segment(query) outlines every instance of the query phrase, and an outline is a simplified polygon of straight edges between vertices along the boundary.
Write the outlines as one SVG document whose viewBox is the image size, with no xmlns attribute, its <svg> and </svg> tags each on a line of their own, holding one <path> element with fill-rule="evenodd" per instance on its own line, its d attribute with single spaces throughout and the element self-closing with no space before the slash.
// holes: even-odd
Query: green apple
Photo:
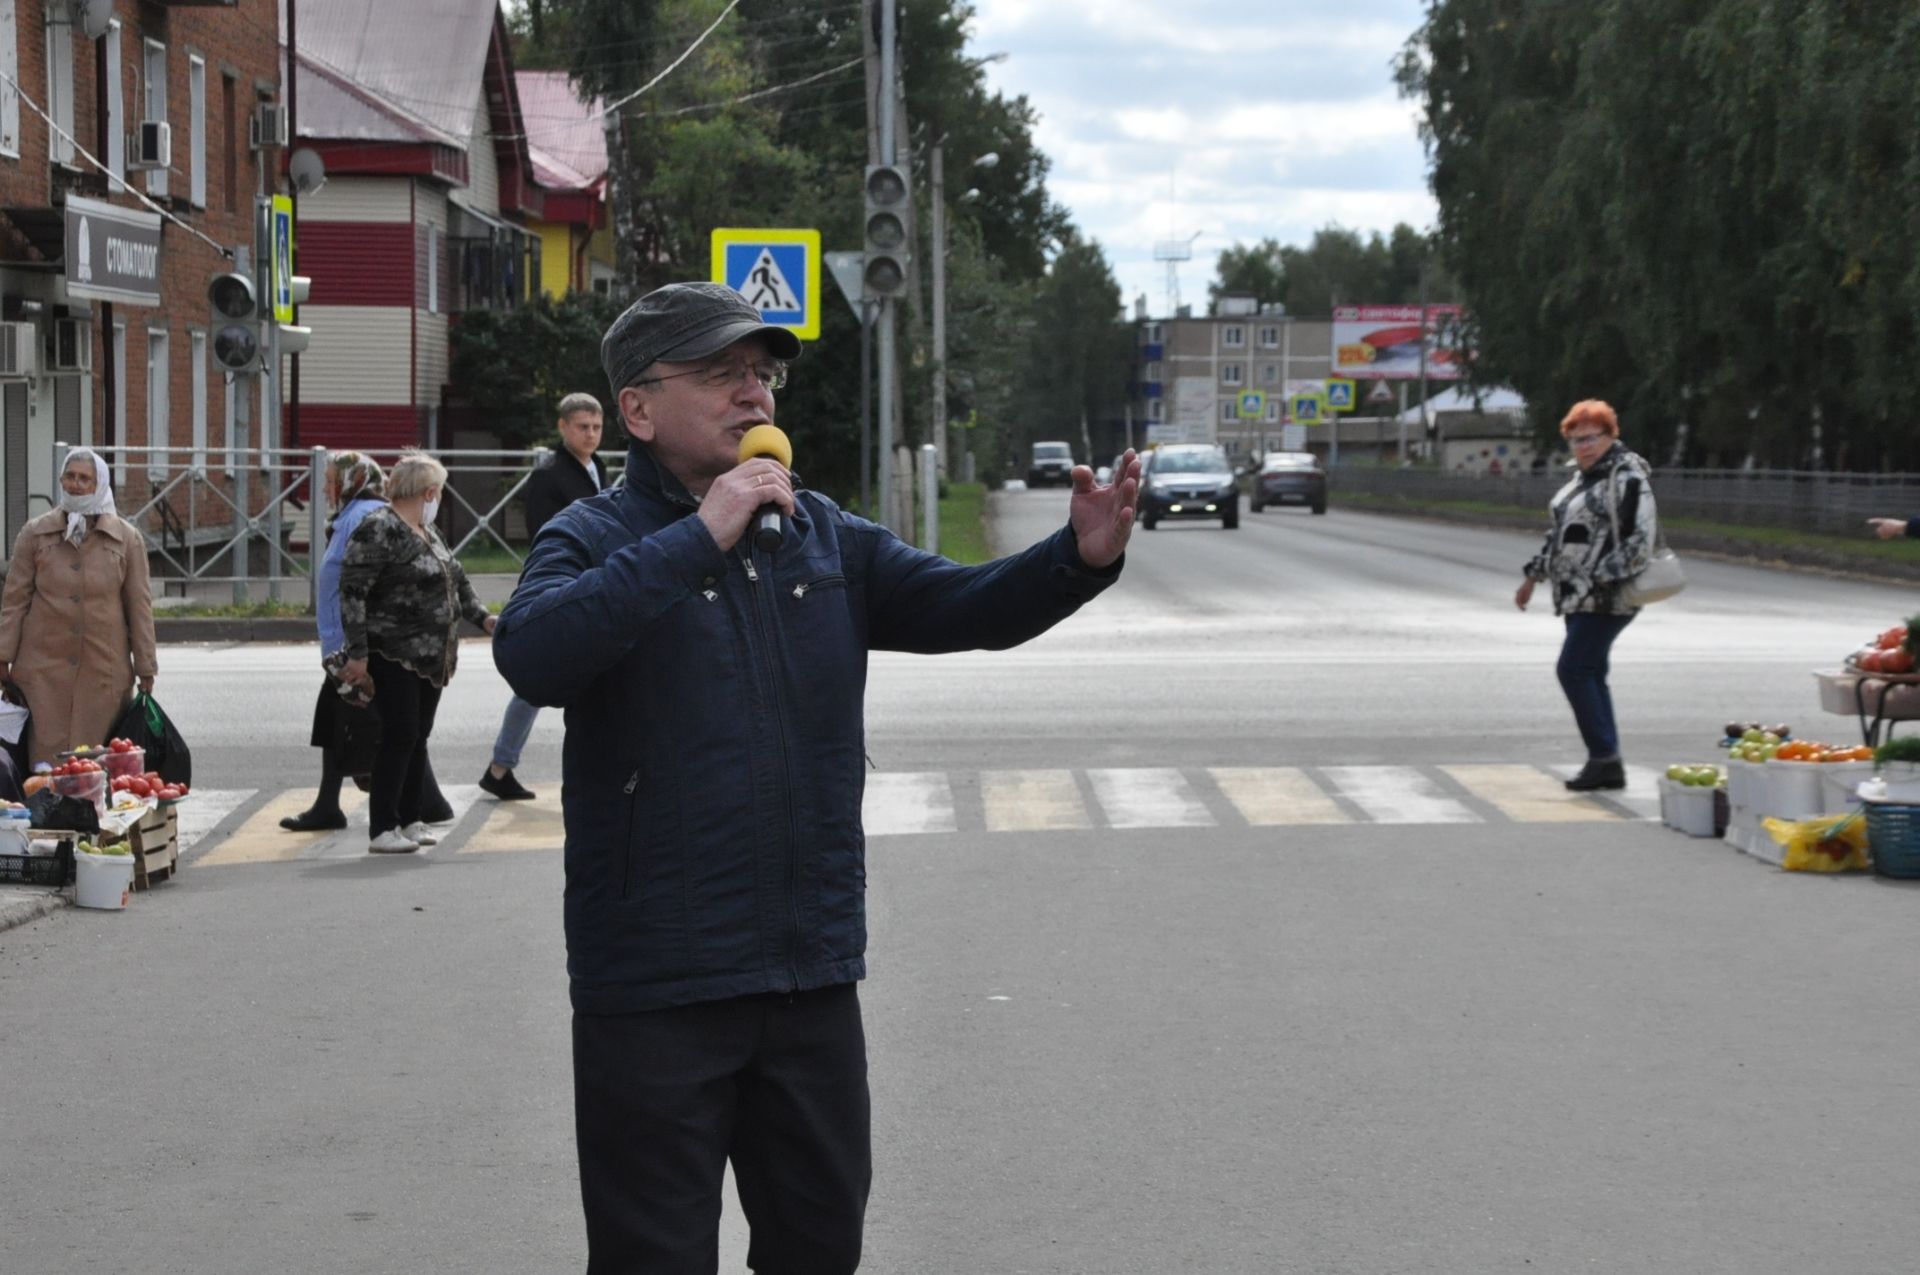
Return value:
<svg viewBox="0 0 1920 1275">
<path fill-rule="evenodd" d="M 1741 734 L 1740 738 L 1743 742 L 1754 743 L 1763 742 L 1762 737 L 1763 732 L 1756 728 L 1749 728 Z"/>
</svg>

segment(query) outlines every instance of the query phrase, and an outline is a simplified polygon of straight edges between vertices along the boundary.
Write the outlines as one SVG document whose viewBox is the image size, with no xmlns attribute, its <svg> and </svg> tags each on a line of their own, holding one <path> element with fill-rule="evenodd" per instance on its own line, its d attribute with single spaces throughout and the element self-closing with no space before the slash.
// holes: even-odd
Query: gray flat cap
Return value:
<svg viewBox="0 0 1920 1275">
<path fill-rule="evenodd" d="M 790 361 L 801 355 L 802 343 L 789 329 L 764 323 L 761 315 L 739 292 L 718 282 L 671 283 L 652 291 L 634 303 L 615 320 L 603 337 L 600 355 L 614 395 L 642 378 L 648 368 L 657 361 L 685 362 L 705 358 L 748 336 L 763 335 L 773 356 Z"/>
</svg>

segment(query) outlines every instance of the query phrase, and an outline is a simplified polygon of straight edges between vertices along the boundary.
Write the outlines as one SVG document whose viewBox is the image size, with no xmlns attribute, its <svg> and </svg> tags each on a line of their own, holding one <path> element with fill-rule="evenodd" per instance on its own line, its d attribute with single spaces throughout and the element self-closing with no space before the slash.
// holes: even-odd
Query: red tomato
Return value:
<svg viewBox="0 0 1920 1275">
<path fill-rule="evenodd" d="M 1907 626 L 1899 625 L 1890 628 L 1882 632 L 1876 640 L 1877 647 L 1884 650 L 1900 646 L 1905 641 L 1908 634 Z"/>
<path fill-rule="evenodd" d="M 1861 652 L 1855 661 L 1861 670 L 1867 672 L 1882 672 L 1882 663 L 1883 653 L 1877 649 Z"/>
<path fill-rule="evenodd" d="M 1902 647 L 1896 647 L 1881 652 L 1880 672 L 1902 674 L 1914 672 L 1915 660 L 1911 652 Z"/>
<path fill-rule="evenodd" d="M 128 790 L 138 797 L 148 797 L 152 795 L 151 785 L 143 778 L 135 777 L 128 780 Z"/>
</svg>

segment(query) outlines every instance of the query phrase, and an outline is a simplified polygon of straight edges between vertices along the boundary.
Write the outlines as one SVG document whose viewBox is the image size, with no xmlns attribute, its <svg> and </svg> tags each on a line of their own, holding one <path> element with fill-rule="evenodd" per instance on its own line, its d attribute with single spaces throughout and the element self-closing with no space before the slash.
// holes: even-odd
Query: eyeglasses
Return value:
<svg viewBox="0 0 1920 1275">
<path fill-rule="evenodd" d="M 1567 441 L 1570 446 L 1577 447 L 1593 445 L 1610 440 L 1610 436 L 1602 433 L 1591 433 L 1567 437 Z"/>
<path fill-rule="evenodd" d="M 717 389 L 739 385 L 749 374 L 769 391 L 779 391 L 787 383 L 788 371 L 786 363 L 774 360 L 761 363 L 733 362 L 709 365 L 684 372 L 643 379 L 632 383 L 637 386 L 686 377 L 697 377 L 702 388 Z"/>
</svg>

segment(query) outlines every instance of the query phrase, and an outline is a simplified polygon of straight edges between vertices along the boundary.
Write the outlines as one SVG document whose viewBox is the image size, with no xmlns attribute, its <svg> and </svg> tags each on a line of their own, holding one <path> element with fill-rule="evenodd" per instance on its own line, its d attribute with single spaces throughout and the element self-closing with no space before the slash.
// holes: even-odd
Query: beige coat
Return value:
<svg viewBox="0 0 1920 1275">
<path fill-rule="evenodd" d="M 135 677 L 153 677 L 157 670 L 148 564 L 140 533 L 117 515 L 103 515 L 77 548 L 65 539 L 66 513 L 56 509 L 25 524 L 16 542 L 0 604 L 0 665 L 12 665 L 12 678 L 25 693 L 30 711 L 28 757 L 33 762 L 52 760 L 55 753 L 82 743 L 101 744 L 129 699 Z"/>
</svg>

